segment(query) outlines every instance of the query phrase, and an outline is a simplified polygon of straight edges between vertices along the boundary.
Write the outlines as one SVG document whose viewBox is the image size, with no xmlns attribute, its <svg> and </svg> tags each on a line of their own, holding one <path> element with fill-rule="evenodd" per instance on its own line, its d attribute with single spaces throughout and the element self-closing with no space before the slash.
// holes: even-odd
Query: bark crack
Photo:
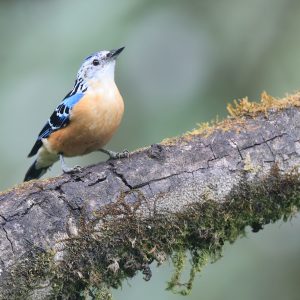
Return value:
<svg viewBox="0 0 300 300">
<path fill-rule="evenodd" d="M 4 226 L 2 228 L 5 233 L 6 237 L 10 244 L 12 252 L 15 253 L 15 252 L 12 241 L 9 236 L 7 231 Z"/>
<path fill-rule="evenodd" d="M 193 171 L 184 171 L 179 173 L 175 173 L 162 177 L 154 179 L 151 180 L 147 182 L 143 182 L 143 183 L 132 186 L 132 189 L 136 189 L 141 188 L 147 185 L 150 185 L 151 183 L 161 181 L 167 179 L 184 174 L 191 174 L 195 175 L 193 173 L 198 171 L 204 168 L 199 168 Z"/>
<path fill-rule="evenodd" d="M 109 162 L 110 167 L 111 166 L 109 170 L 115 175 L 119 178 L 121 179 L 121 180 L 125 185 L 126 186 L 131 190 L 135 188 L 136 187 L 134 187 L 130 185 L 125 177 L 125 175 L 117 171 L 117 169 L 113 163 L 114 162 Z"/>
<path fill-rule="evenodd" d="M 6 217 L 4 217 L 1 213 L 0 216 L 5 222 L 6 223 L 8 221 Z"/>
<path fill-rule="evenodd" d="M 213 160 L 217 159 L 217 158 L 214 152 L 213 148 L 211 144 L 208 145 L 208 146 L 210 149 L 212 153 L 214 158 L 213 159 L 209 159 L 208 162 Z"/>
<path fill-rule="evenodd" d="M 244 159 L 242 155 L 241 150 L 236 142 L 237 141 L 232 140 L 234 139 L 229 139 L 231 143 L 232 143 L 234 148 L 236 148 L 241 159 L 242 162 Z"/>
<path fill-rule="evenodd" d="M 43 199 L 43 200 L 39 202 L 35 202 L 31 204 L 23 210 L 14 214 L 10 215 L 5 218 L 2 216 L 6 221 L 8 223 L 13 221 L 13 220 L 21 218 L 28 214 L 33 207 L 35 206 L 39 206 L 47 199 Z M 19 208 L 21 205 L 22 204 L 19 204 Z M 26 200 L 25 203 L 27 202 Z"/>
<path fill-rule="evenodd" d="M 264 138 L 262 134 L 260 133 L 261 138 L 262 136 L 263 141 L 260 143 L 255 143 L 249 146 L 244 147 L 240 149 L 241 151 L 256 147 L 257 146 L 259 146 L 263 144 L 267 144 L 267 142 L 269 142 L 281 137 L 284 137 L 282 136 L 287 135 L 287 133 L 283 133 L 279 135 L 277 135 L 273 137 L 266 140 Z"/>
<path fill-rule="evenodd" d="M 72 206 L 71 203 L 69 203 L 68 199 L 65 194 L 63 190 L 62 189 L 63 184 L 61 185 L 59 185 L 54 188 L 54 192 L 55 190 L 58 194 L 58 198 L 62 200 L 67 206 L 71 211 L 81 210 L 81 207 L 79 206 L 75 206 L 77 207 Z"/>
<path fill-rule="evenodd" d="M 106 180 L 107 179 L 106 175 L 104 178 L 99 178 L 97 179 L 93 182 L 88 183 L 89 188 L 90 187 L 98 184 L 99 183 L 100 183 Z"/>
</svg>

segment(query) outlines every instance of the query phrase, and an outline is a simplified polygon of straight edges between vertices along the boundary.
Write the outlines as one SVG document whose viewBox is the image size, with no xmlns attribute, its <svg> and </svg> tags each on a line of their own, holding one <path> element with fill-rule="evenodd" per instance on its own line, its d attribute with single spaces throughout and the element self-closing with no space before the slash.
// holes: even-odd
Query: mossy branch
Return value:
<svg viewBox="0 0 300 300">
<path fill-rule="evenodd" d="M 222 246 L 227 241 L 232 242 L 244 232 L 246 226 L 251 226 L 254 232 L 262 229 L 265 224 L 281 219 L 287 220 L 300 209 L 300 178 L 298 169 L 300 164 L 300 94 L 277 100 L 263 93 L 261 103 L 252 103 L 245 99 L 229 107 L 230 117 L 223 121 L 201 127 L 178 138 L 169 139 L 133 153 L 126 159 L 111 161 L 85 168 L 82 172 L 44 180 L 28 182 L 0 194 L 0 299 L 110 299 L 109 289 L 119 287 L 125 278 L 132 277 L 139 271 L 143 272 L 145 281 L 151 278 L 151 263 L 156 262 L 160 264 L 170 257 L 176 268 L 167 288 L 185 295 L 191 290 L 194 277 L 208 261 L 214 261 L 220 257 Z M 191 259 L 190 280 L 181 284 L 180 277 L 186 258 L 186 251 L 190 251 Z"/>
</svg>

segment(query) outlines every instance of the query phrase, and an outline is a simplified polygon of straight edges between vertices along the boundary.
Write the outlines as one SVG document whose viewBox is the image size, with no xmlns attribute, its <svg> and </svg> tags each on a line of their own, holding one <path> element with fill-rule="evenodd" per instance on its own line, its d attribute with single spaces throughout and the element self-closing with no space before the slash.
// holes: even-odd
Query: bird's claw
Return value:
<svg viewBox="0 0 300 300">
<path fill-rule="evenodd" d="M 114 159 L 129 158 L 129 156 L 130 154 L 128 150 L 125 150 L 121 152 L 116 152 L 109 150 L 104 149 L 100 149 L 98 150 L 108 155 L 109 157 L 108 161 L 109 160 Z"/>
<path fill-rule="evenodd" d="M 71 173 L 82 172 L 82 170 L 83 170 L 81 166 L 77 165 L 73 167 L 66 167 L 66 165 L 63 169 L 63 172 L 69 174 Z"/>
<path fill-rule="evenodd" d="M 109 159 L 116 159 L 129 158 L 129 151 L 127 150 L 125 150 L 121 152 L 117 152 L 109 151 Z"/>
<path fill-rule="evenodd" d="M 129 152 L 126 148 L 124 151 L 116 153 L 116 158 L 120 159 L 123 158 L 129 158 Z"/>
</svg>

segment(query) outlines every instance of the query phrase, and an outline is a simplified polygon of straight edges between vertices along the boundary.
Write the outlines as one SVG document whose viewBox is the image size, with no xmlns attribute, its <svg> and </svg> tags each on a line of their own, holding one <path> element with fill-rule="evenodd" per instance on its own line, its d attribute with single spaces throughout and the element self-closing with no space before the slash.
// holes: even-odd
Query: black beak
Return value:
<svg viewBox="0 0 300 300">
<path fill-rule="evenodd" d="M 109 51 L 110 53 L 110 58 L 115 58 L 123 51 L 125 47 L 122 47 L 118 49 L 114 49 Z"/>
</svg>

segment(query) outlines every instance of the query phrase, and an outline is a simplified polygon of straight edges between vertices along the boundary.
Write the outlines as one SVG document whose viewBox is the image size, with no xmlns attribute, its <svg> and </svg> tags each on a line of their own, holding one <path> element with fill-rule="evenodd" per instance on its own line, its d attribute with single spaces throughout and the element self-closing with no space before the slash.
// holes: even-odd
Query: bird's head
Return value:
<svg viewBox="0 0 300 300">
<path fill-rule="evenodd" d="M 97 52 L 87 57 L 82 64 L 77 74 L 77 80 L 81 79 L 86 82 L 93 80 L 102 80 L 106 78 L 114 80 L 114 72 L 116 59 L 121 52 L 122 52 L 125 47 L 121 48 L 112 50 L 109 51 L 105 50 Z"/>
</svg>

